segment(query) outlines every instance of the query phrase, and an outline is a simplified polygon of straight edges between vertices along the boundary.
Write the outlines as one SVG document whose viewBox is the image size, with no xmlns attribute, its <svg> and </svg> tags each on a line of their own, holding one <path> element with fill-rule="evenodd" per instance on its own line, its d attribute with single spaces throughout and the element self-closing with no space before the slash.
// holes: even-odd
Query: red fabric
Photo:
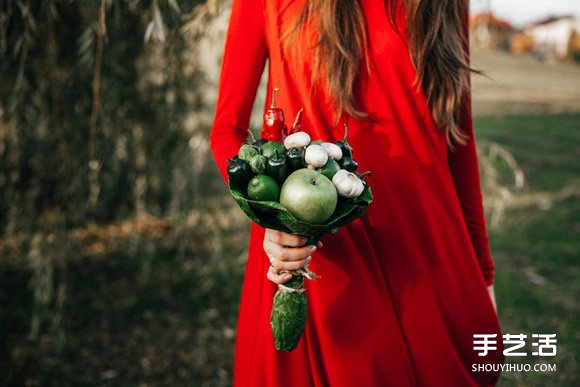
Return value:
<svg viewBox="0 0 580 387">
<path fill-rule="evenodd" d="M 264 230 L 253 223 L 251 227 L 249 252 L 241 299 L 236 342 L 234 380 L 235 386 L 462 386 L 491 384 L 497 380 L 498 372 L 471 372 L 472 364 L 503 363 L 500 326 L 485 286 L 493 281 L 493 269 L 483 214 L 477 161 L 469 101 L 464 102 L 461 124 L 471 137 L 469 144 L 449 154 L 444 134 L 436 130 L 423 93 L 413 86 L 416 73 L 410 61 L 405 39 L 394 31 L 388 21 L 383 0 L 361 0 L 369 34 L 369 74 L 362 65 L 356 92 L 360 108 L 371 113 L 372 120 L 363 122 L 348 117 L 351 143 L 361 171 L 373 171 L 369 180 L 375 199 L 366 215 L 333 235 L 323 237 L 324 247 L 314 254 L 310 268 L 323 278 L 306 284 L 309 303 L 307 327 L 297 349 L 290 353 L 276 352 L 269 324 L 270 311 L 276 286 L 265 278 L 269 263 L 262 247 Z M 211 149 L 225 180 L 227 161 L 245 139 L 253 100 L 265 61 L 269 60 L 269 89 L 280 87 L 276 100 L 290 122 L 300 108 L 304 108 L 303 128 L 314 138 L 336 141 L 343 137 L 342 121 L 334 126 L 331 102 L 320 85 L 310 94 L 311 52 L 307 49 L 316 38 L 312 35 L 299 45 L 303 50 L 283 53 L 279 36 L 291 23 L 304 1 L 276 0 L 234 0 L 226 42 L 214 124 L 210 135 Z M 474 333 L 498 334 L 498 349 L 481 358 L 473 349 Z M 398 26 L 404 32 L 405 22 L 401 12 Z"/>
</svg>

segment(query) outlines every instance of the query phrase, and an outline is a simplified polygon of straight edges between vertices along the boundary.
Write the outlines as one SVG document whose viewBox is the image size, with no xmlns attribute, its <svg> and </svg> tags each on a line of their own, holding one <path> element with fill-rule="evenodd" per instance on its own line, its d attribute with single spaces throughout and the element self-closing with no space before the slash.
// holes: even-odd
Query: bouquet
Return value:
<svg viewBox="0 0 580 387">
<path fill-rule="evenodd" d="M 335 233 L 339 228 L 362 216 L 372 201 L 371 189 L 364 179 L 368 173 L 360 174 L 356 171 L 358 166 L 352 157 L 353 150 L 347 141 L 348 127 L 345 123 L 345 134 L 342 141 L 332 142 L 311 139 L 308 133 L 301 131 L 302 109 L 298 114 L 290 130 L 285 126 L 283 110 L 275 107 L 274 99 L 278 89 L 274 89 L 271 107 L 264 114 L 264 133 L 266 137 L 241 146 L 238 153 L 229 160 L 228 170 L 229 191 L 246 215 L 260 226 L 306 237 L 309 244 L 316 244 L 324 233 Z M 290 273 L 294 276 L 286 283 L 280 286 L 274 298 L 271 316 L 271 326 L 277 350 L 291 351 L 295 349 L 304 329 L 307 315 L 307 300 L 303 280 L 318 277 L 306 267 Z M 279 133 L 284 142 L 276 141 L 272 133 Z"/>
</svg>

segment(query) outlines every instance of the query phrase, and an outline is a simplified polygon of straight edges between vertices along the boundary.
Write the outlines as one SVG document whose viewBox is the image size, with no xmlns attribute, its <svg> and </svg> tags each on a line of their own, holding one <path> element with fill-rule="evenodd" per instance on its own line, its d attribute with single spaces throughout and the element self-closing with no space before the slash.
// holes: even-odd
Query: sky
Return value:
<svg viewBox="0 0 580 387">
<path fill-rule="evenodd" d="M 473 13 L 485 10 L 490 6 L 492 11 L 496 16 L 507 20 L 516 26 L 521 27 L 529 22 L 538 20 L 551 15 L 556 15 L 573 14 L 580 17 L 580 0 L 470 0 L 471 12 Z"/>
</svg>

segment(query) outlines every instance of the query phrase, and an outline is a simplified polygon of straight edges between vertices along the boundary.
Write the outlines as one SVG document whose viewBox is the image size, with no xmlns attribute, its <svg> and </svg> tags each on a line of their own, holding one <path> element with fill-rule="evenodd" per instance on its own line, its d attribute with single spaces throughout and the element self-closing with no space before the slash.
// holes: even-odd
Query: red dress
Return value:
<svg viewBox="0 0 580 387">
<path fill-rule="evenodd" d="M 373 119 L 365 122 L 349 118 L 350 142 L 361 171 L 373 171 L 369 180 L 375 199 L 366 215 L 333 235 L 323 237 L 324 247 L 314 254 L 309 268 L 322 277 L 317 281 L 307 281 L 308 317 L 305 333 L 296 349 L 289 353 L 276 351 L 269 323 L 272 300 L 277 287 L 265 277 L 270 264 L 262 248 L 264 230 L 253 223 L 251 227 L 249 252 L 240 306 L 235 353 L 234 386 L 325 386 L 338 387 L 367 386 L 462 386 L 494 384 L 499 372 L 472 372 L 472 364 L 503 363 L 501 330 L 486 288 L 493 280 L 493 268 L 482 205 L 482 198 L 469 99 L 463 104 L 461 126 L 472 137 L 466 146 L 461 146 L 453 153 L 448 151 L 444 134 L 436 130 L 424 95 L 413 86 L 416 73 L 411 63 L 404 36 L 395 32 L 388 21 L 383 0 L 360 0 L 368 30 L 370 75 L 362 65 L 356 96 L 359 108 L 371 113 Z M 262 70 L 269 58 L 269 96 L 273 87 L 281 88 L 276 100 L 290 122 L 300 108 L 304 108 L 303 128 L 314 138 L 335 141 L 343 137 L 343 122 L 334 125 L 331 101 L 321 87 L 315 87 L 315 98 L 310 95 L 311 51 L 283 53 L 279 35 L 290 24 L 305 0 L 234 0 L 225 48 L 214 124 L 210 136 L 211 150 L 225 180 L 227 161 L 246 139 L 250 113 Z M 497 349 L 482 358 L 473 348 L 474 333 L 498 334 Z M 405 20 L 402 12 L 398 17 L 399 30 L 405 31 Z M 314 40 L 302 42 L 301 47 L 308 47 Z"/>
</svg>

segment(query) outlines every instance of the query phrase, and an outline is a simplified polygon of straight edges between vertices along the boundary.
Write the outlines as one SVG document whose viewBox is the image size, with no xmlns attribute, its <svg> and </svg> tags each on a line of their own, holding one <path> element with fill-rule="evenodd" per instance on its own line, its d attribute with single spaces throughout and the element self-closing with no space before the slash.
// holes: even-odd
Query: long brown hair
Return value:
<svg viewBox="0 0 580 387">
<path fill-rule="evenodd" d="M 395 16 L 403 2 L 406 8 L 407 27 L 406 31 L 410 56 L 417 73 L 416 82 L 422 89 L 427 99 L 434 121 L 438 127 L 446 131 L 447 141 L 452 148 L 452 140 L 461 144 L 465 143 L 466 136 L 459 127 L 459 104 L 468 87 L 470 69 L 465 48 L 466 43 L 461 24 L 461 12 L 467 12 L 467 0 L 392 0 L 387 12 L 392 25 L 397 28 Z M 309 0 L 297 19 L 293 27 L 282 36 L 285 48 L 289 47 L 308 20 L 312 19 L 318 34 L 318 39 L 315 49 L 315 63 L 312 75 L 313 81 L 317 80 L 324 73 L 326 86 L 338 113 L 344 112 L 359 119 L 367 119 L 369 114 L 357 108 L 354 96 L 354 87 L 361 62 L 361 58 L 367 54 L 367 35 L 363 12 L 357 0 Z"/>
</svg>

